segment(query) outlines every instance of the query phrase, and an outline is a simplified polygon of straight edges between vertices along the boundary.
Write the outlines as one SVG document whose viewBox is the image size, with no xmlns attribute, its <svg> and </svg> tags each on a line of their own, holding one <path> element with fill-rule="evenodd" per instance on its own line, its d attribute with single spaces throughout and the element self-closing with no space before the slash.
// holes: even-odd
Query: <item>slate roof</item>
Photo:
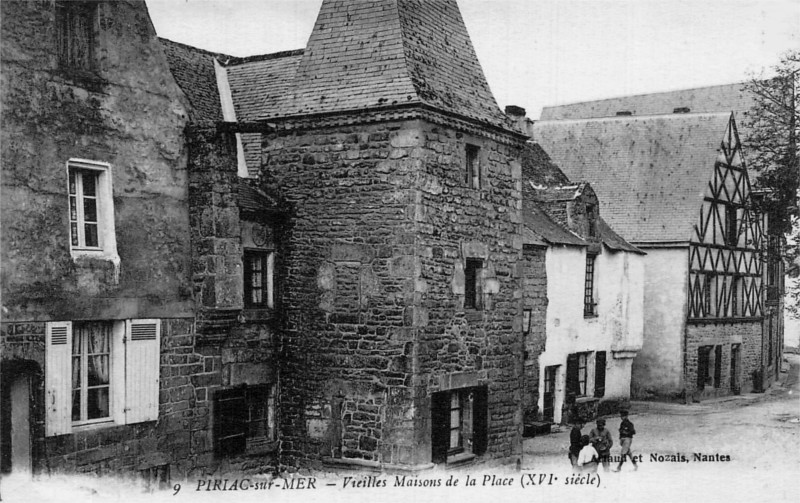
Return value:
<svg viewBox="0 0 800 503">
<path fill-rule="evenodd" d="M 297 68 L 303 54 L 303 50 L 294 50 L 247 58 L 236 58 L 222 62 L 226 68 L 237 120 L 246 122 L 253 121 L 274 115 L 286 98 L 295 76 Z"/>
<path fill-rule="evenodd" d="M 675 109 L 683 108 L 688 109 L 688 113 L 718 113 L 743 112 L 749 110 L 754 103 L 753 95 L 743 90 L 743 83 L 723 85 L 620 97 L 543 108 L 540 120 L 569 120 L 608 117 L 614 117 L 619 111 L 626 111 L 637 116 L 673 114 Z"/>
<path fill-rule="evenodd" d="M 239 180 L 237 194 L 238 202 L 240 210 L 255 213 L 260 213 L 264 211 L 277 210 L 280 205 L 276 199 L 253 187 L 243 180 Z"/>
<path fill-rule="evenodd" d="M 379 0 L 368 2 L 356 1 L 324 0 L 286 100 L 274 110 L 263 109 L 258 118 L 353 111 L 409 104 L 422 104 L 508 129 L 514 129 L 510 121 L 497 105 L 479 64 L 455 0 L 424 2 L 420 0 Z"/>
<path fill-rule="evenodd" d="M 676 114 L 642 117 L 633 116 L 582 120 L 539 121 L 534 124 L 533 136 L 570 179 L 590 182 L 599 199 L 601 214 L 607 223 L 626 240 L 635 244 L 688 242 L 693 224 L 697 221 L 704 191 L 713 172 L 713 168 L 731 113 L 710 114 Z"/>
<path fill-rule="evenodd" d="M 206 121 L 211 121 L 215 122 L 223 120 L 220 97 L 218 89 L 214 67 L 214 58 L 229 59 L 230 56 L 214 53 L 165 39 L 160 37 L 161 44 L 165 52 L 171 72 L 177 83 L 186 96 L 192 106 L 189 112 L 190 119 L 195 122 Z"/>
<path fill-rule="evenodd" d="M 589 243 L 570 231 L 564 228 L 553 220 L 544 209 L 540 208 L 534 201 L 528 200 L 523 200 L 523 217 L 524 221 L 523 232 L 523 244 L 541 245 L 542 243 L 559 245 L 580 246 L 588 246 Z"/>
</svg>

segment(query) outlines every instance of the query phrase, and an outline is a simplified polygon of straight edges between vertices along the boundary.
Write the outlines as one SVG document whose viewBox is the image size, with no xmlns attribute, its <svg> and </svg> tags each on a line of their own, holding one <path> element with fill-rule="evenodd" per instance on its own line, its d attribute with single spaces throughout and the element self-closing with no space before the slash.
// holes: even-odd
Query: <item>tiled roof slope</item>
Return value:
<svg viewBox="0 0 800 503">
<path fill-rule="evenodd" d="M 720 144 L 730 117 L 729 113 L 713 114 L 683 114 L 643 117 L 636 116 L 586 120 L 538 121 L 533 128 L 534 141 L 538 142 L 570 179 L 589 181 L 597 194 L 604 220 L 627 241 L 635 244 L 677 242 L 688 242 L 697 219 L 704 192 L 712 175 Z"/>
<path fill-rule="evenodd" d="M 539 120 L 566 120 L 611 117 L 616 116 L 617 112 L 626 111 L 636 116 L 671 114 L 678 108 L 687 108 L 691 113 L 742 112 L 749 110 L 754 102 L 753 95 L 743 90 L 743 83 L 732 84 L 629 96 L 548 107 L 544 107 Z"/>
<path fill-rule="evenodd" d="M 353 0 L 324 0 L 306 48 L 298 67 L 289 97 L 277 111 L 263 110 L 259 118 L 351 111 L 408 104 L 426 104 L 438 109 L 509 129 L 511 124 L 496 104 L 477 59 L 455 0 L 440 0 L 424 3 L 419 0 L 379 0 L 368 2 Z"/>
<path fill-rule="evenodd" d="M 226 68 L 237 120 L 242 121 L 253 121 L 274 115 L 287 95 L 294 79 L 297 67 L 302 57 L 303 50 L 295 50 L 255 57 L 245 58 L 238 58 L 223 62 Z"/>
<path fill-rule="evenodd" d="M 168 40 L 160 38 L 171 71 L 178 85 L 184 93 L 191 104 L 190 117 L 192 121 L 223 121 L 220 99 L 214 67 L 214 58 L 227 59 L 231 56 L 220 55 Z"/>
</svg>

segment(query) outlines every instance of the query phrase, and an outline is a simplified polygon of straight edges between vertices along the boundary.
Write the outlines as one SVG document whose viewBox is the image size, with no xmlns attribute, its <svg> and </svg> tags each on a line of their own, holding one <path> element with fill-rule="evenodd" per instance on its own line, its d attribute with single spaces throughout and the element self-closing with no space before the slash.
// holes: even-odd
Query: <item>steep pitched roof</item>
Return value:
<svg viewBox="0 0 800 503">
<path fill-rule="evenodd" d="M 743 83 L 732 84 L 628 96 L 548 107 L 544 107 L 540 119 L 545 120 L 566 120 L 613 117 L 619 112 L 628 112 L 632 115 L 637 116 L 672 114 L 678 109 L 683 109 L 681 113 L 716 113 L 743 112 L 749 110 L 754 103 L 753 94 L 743 90 Z"/>
<path fill-rule="evenodd" d="M 589 181 L 597 194 L 604 220 L 626 240 L 637 244 L 645 243 L 688 242 L 702 201 L 731 113 L 711 114 L 682 114 L 642 117 L 634 116 L 584 120 L 538 121 L 533 128 L 534 138 L 570 178 Z"/>
<path fill-rule="evenodd" d="M 564 228 L 553 220 L 537 203 L 531 200 L 523 200 L 523 244 L 541 245 L 542 242 L 548 244 L 575 246 L 588 246 L 589 243 L 570 231 Z"/>
<path fill-rule="evenodd" d="M 214 58 L 228 59 L 230 56 L 221 55 L 165 39 L 160 37 L 161 44 L 165 52 L 171 72 L 177 83 L 186 96 L 190 103 L 191 107 L 189 114 L 193 121 L 223 121 L 220 97 L 214 67 Z"/>
<path fill-rule="evenodd" d="M 252 121 L 267 117 L 275 114 L 288 93 L 291 86 L 304 51 L 300 50 L 295 50 L 245 58 L 236 58 L 222 62 L 226 68 L 237 118 L 240 121 Z"/>
<path fill-rule="evenodd" d="M 277 111 L 264 110 L 260 118 L 339 112 L 388 107 L 407 104 L 423 104 L 447 112 L 510 129 L 510 122 L 497 106 L 476 56 L 455 0 L 442 0 L 424 3 L 420 0 L 377 0 L 373 2 L 332 0 L 324 0 L 312 33 L 298 67 L 289 95 Z"/>
</svg>

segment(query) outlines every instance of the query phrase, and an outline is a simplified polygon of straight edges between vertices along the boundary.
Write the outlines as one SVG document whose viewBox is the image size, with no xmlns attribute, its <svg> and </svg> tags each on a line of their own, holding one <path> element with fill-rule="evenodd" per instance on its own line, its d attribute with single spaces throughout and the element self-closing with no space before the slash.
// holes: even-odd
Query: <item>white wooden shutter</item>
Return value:
<svg viewBox="0 0 800 503">
<path fill-rule="evenodd" d="M 46 404 L 46 437 L 71 433 L 71 381 L 72 367 L 71 363 L 72 355 L 72 322 L 63 321 L 46 323 L 46 364 L 45 368 Z"/>
<path fill-rule="evenodd" d="M 125 423 L 129 424 L 158 419 L 159 378 L 160 344 L 160 320 L 156 319 L 129 320 L 126 336 L 125 367 Z"/>
</svg>

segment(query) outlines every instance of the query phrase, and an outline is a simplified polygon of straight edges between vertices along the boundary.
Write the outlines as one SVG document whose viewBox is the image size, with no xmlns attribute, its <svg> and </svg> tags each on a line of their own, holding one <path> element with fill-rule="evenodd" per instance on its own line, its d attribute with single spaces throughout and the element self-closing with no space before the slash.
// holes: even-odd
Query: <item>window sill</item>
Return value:
<svg viewBox="0 0 800 503">
<path fill-rule="evenodd" d="M 473 309 L 469 308 L 465 308 L 464 312 L 465 318 L 469 321 L 481 321 L 483 318 L 483 310 Z"/>
<path fill-rule="evenodd" d="M 275 308 L 246 308 L 242 310 L 241 315 L 244 319 L 244 323 L 253 323 L 269 321 L 275 318 Z"/>
<path fill-rule="evenodd" d="M 75 423 L 72 424 L 72 433 L 77 433 L 91 430 L 112 427 L 118 424 L 112 419 L 101 419 L 87 422 Z"/>
<path fill-rule="evenodd" d="M 468 452 L 463 452 L 447 456 L 446 467 L 455 467 L 465 465 L 470 463 L 475 460 L 476 456 L 475 454 Z"/>
</svg>

